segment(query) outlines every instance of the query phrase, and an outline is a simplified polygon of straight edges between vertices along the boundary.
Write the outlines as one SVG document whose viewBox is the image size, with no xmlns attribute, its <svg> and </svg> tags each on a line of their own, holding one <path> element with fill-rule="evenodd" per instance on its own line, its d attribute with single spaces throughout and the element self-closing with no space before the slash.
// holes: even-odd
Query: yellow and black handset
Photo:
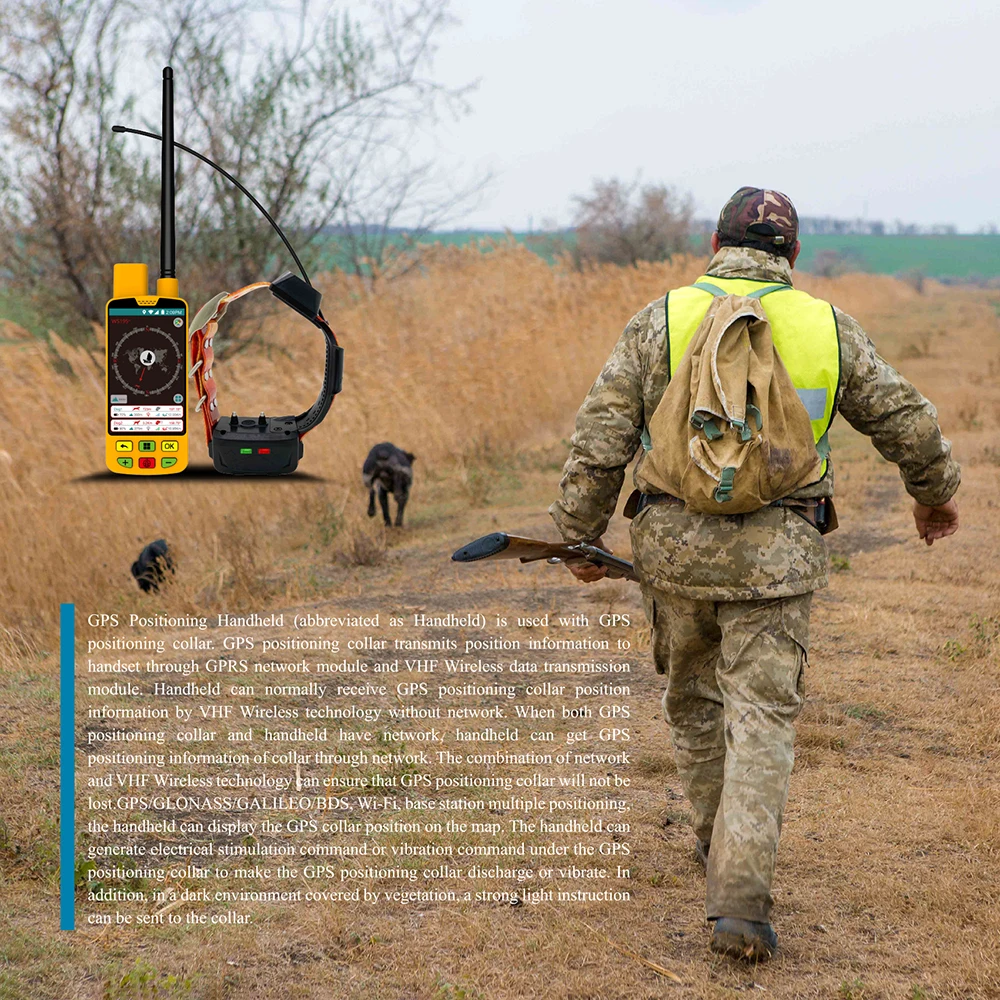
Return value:
<svg viewBox="0 0 1000 1000">
<path fill-rule="evenodd" d="M 147 264 L 135 263 L 114 264 L 113 297 L 106 306 L 106 465 L 112 472 L 129 475 L 160 475 L 181 472 L 188 465 L 188 420 L 187 363 L 188 305 L 180 296 L 175 270 L 173 132 L 173 73 L 168 66 L 163 72 L 163 136 L 161 170 L 161 268 L 154 295 L 149 295 Z"/>
<path fill-rule="evenodd" d="M 107 303 L 106 328 L 106 465 L 112 472 L 144 476 L 181 472 L 188 464 L 187 389 L 187 303 L 178 296 L 176 278 L 159 278 L 156 295 L 148 296 L 147 265 L 131 263 L 114 266 L 114 297 Z"/>
</svg>

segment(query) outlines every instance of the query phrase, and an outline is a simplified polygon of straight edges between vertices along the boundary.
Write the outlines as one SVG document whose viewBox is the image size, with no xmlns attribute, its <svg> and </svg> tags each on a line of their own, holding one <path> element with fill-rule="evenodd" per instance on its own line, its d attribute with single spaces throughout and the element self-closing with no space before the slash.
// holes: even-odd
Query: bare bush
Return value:
<svg viewBox="0 0 1000 1000">
<path fill-rule="evenodd" d="M 919 268 L 912 268 L 897 275 L 899 279 L 908 285 L 918 294 L 922 294 L 924 291 L 926 276 L 925 272 Z"/>
<path fill-rule="evenodd" d="M 377 526 L 370 528 L 355 526 L 350 533 L 350 538 L 342 553 L 345 560 L 349 565 L 360 567 L 372 567 L 380 565 L 384 561 L 387 550 L 387 534 L 384 526 Z"/>
<path fill-rule="evenodd" d="M 869 269 L 863 255 L 850 248 L 841 250 L 825 249 L 817 252 L 809 268 L 811 273 L 824 277 L 838 277 L 848 273 L 865 272 Z"/>
<path fill-rule="evenodd" d="M 629 185 L 613 177 L 609 180 L 595 180 L 590 196 L 576 196 L 575 226 L 577 242 L 575 252 L 578 260 L 636 266 L 639 261 L 659 261 L 671 259 L 674 254 L 691 252 L 693 200 L 690 194 L 680 194 L 675 189 L 661 184 L 639 186 L 637 181 Z"/>
</svg>

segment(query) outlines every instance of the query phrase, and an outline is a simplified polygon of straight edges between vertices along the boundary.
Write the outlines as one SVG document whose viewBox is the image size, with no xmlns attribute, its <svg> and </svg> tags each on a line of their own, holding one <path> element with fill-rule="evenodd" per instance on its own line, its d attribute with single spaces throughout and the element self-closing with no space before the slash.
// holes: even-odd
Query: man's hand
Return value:
<svg viewBox="0 0 1000 1000">
<path fill-rule="evenodd" d="M 928 546 L 932 545 L 934 540 L 953 534 L 957 531 L 959 524 L 958 508 L 955 500 L 951 499 L 944 504 L 936 507 L 928 506 L 915 502 L 913 512 L 919 537 L 925 540 Z"/>
<path fill-rule="evenodd" d="M 597 582 L 607 576 L 608 570 L 607 566 L 599 566 L 583 560 L 564 563 L 567 568 L 577 580 L 587 583 Z M 603 536 L 589 543 L 610 553 L 613 551 L 603 542 Z"/>
</svg>

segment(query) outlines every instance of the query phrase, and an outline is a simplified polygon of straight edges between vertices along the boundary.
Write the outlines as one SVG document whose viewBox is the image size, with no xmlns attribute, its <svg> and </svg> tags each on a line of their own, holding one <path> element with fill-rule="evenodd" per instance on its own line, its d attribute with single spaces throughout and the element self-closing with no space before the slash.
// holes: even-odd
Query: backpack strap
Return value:
<svg viewBox="0 0 1000 1000">
<path fill-rule="evenodd" d="M 789 290 L 793 287 L 787 284 L 771 284 L 745 294 L 746 298 L 759 299 L 773 292 Z M 709 282 L 697 282 L 690 286 L 710 293 L 716 297 L 723 297 L 730 294 L 739 294 L 727 292 L 719 286 Z"/>
<path fill-rule="evenodd" d="M 718 286 L 709 282 L 697 282 L 690 286 L 710 293 L 716 297 L 723 297 L 731 293 L 728 293 Z"/>
<path fill-rule="evenodd" d="M 773 292 L 778 292 L 792 289 L 792 286 L 787 284 L 774 284 L 758 289 L 746 294 L 746 298 L 759 299 Z"/>
</svg>

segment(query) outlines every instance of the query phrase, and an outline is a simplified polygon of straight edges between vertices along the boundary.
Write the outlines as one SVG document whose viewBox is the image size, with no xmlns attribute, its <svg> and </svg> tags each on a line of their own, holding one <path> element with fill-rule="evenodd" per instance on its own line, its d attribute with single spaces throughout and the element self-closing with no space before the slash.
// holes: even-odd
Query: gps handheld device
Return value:
<svg viewBox="0 0 1000 1000">
<path fill-rule="evenodd" d="M 161 210 L 160 271 L 155 295 L 149 296 L 147 264 L 135 263 L 114 264 L 113 297 L 106 305 L 106 380 L 105 429 L 106 465 L 112 472 L 129 475 L 160 475 L 181 472 L 188 464 L 187 389 L 186 357 L 187 353 L 188 306 L 180 296 L 175 270 L 173 124 L 173 73 L 168 66 L 163 72 L 162 122 L 164 136 L 171 137 L 163 145 L 161 164 Z"/>
<path fill-rule="evenodd" d="M 209 454 L 217 472 L 234 475 L 279 475 L 294 472 L 303 453 L 302 438 L 326 417 L 335 395 L 341 391 L 344 353 L 321 311 L 321 293 L 313 287 L 298 256 L 272 216 L 236 178 L 206 156 L 173 139 L 172 116 L 172 72 L 164 68 L 163 136 L 115 124 L 113 131 L 131 133 L 163 141 L 163 192 L 162 210 L 161 255 L 166 262 L 157 289 L 159 298 L 141 300 L 135 297 L 141 283 L 145 295 L 145 265 L 115 265 L 115 298 L 109 305 L 109 408 L 111 404 L 111 368 L 122 356 L 130 366 L 132 346 L 125 344 L 125 354 L 111 354 L 111 319 L 126 318 L 120 309 L 135 309 L 144 328 L 151 327 L 150 316 L 157 320 L 156 331 L 174 329 L 182 338 L 186 330 L 186 305 L 177 297 L 177 282 L 174 276 L 173 147 L 188 152 L 221 173 L 247 197 L 274 228 L 300 270 L 302 279 L 287 271 L 273 281 L 257 282 L 232 292 L 221 292 L 201 308 L 191 325 L 190 370 L 197 392 L 195 411 L 202 414 Z M 303 316 L 324 334 L 325 362 L 321 391 L 311 408 L 297 415 L 241 417 L 235 413 L 221 420 L 213 371 L 214 358 L 213 339 L 228 305 L 247 294 L 266 287 L 277 299 Z M 171 428 L 161 432 L 177 436 L 163 441 L 160 450 L 177 454 L 177 461 L 171 461 L 141 440 L 137 442 L 138 467 L 118 461 L 123 455 L 108 445 L 108 464 L 114 471 L 141 472 L 179 471 L 187 465 L 186 378 L 180 378 L 180 389 L 172 370 L 151 376 L 139 370 L 143 385 L 169 383 L 161 392 L 173 407 L 180 397 L 181 419 L 171 410 Z M 172 362 L 179 355 L 154 340 L 151 328 L 136 355 L 141 368 Z M 143 269 L 122 272 L 122 280 L 135 282 L 119 291 L 119 268 Z M 166 419 L 166 414 L 142 414 L 143 419 Z M 184 306 L 184 318 L 178 323 L 180 314 L 166 311 Z M 179 354 L 183 374 L 185 352 Z"/>
</svg>

